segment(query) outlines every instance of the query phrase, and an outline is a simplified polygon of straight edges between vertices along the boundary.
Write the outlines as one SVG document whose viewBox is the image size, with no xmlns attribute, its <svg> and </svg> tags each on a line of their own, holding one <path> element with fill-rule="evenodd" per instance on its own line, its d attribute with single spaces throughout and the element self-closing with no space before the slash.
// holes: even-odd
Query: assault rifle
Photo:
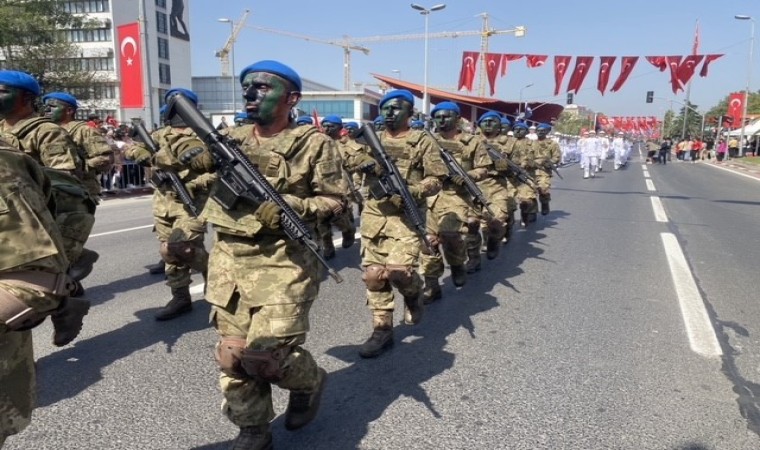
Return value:
<svg viewBox="0 0 760 450">
<path fill-rule="evenodd" d="M 480 204 L 481 206 L 492 219 L 495 215 L 488 205 L 486 198 L 482 191 L 473 180 L 450 153 L 438 143 L 437 139 L 434 136 L 428 129 L 423 131 L 435 142 L 438 147 L 441 157 L 448 169 L 451 177 L 456 176 L 462 177 L 464 181 L 464 186 L 475 202 Z"/>
<path fill-rule="evenodd" d="M 405 215 L 426 247 L 433 254 L 437 254 L 437 250 L 431 243 L 427 237 L 424 219 L 421 214 L 414 199 L 409 191 L 405 181 L 400 174 L 397 168 L 383 147 L 374 129 L 369 125 L 364 124 L 357 133 L 357 139 L 362 138 L 370 148 L 373 157 L 383 170 L 383 174 L 379 176 L 377 182 L 369 186 L 369 193 L 374 199 L 378 200 L 396 195 L 401 196 Z"/>
<path fill-rule="evenodd" d="M 494 162 L 498 161 L 502 161 L 506 162 L 510 170 L 514 173 L 516 178 L 521 182 L 529 186 L 532 190 L 537 192 L 536 183 L 535 179 L 530 176 L 522 167 L 512 161 L 506 156 L 491 146 L 486 144 L 487 151 L 489 155 Z"/>
<path fill-rule="evenodd" d="M 265 201 L 273 202 L 281 208 L 281 227 L 289 239 L 297 241 L 315 256 L 337 283 L 341 283 L 343 279 L 336 271 L 329 266 L 312 237 L 307 226 L 293 209 L 266 179 L 243 152 L 235 141 L 219 133 L 190 100 L 179 92 L 168 100 L 167 118 L 176 114 L 206 143 L 216 162 L 218 181 L 213 197 L 224 209 L 232 210 L 241 199 L 253 205 L 259 205 Z"/>
<path fill-rule="evenodd" d="M 550 161 L 546 161 L 545 163 L 545 167 L 556 174 L 560 179 L 564 179 L 557 169 L 557 165 L 553 163 Z"/>
<path fill-rule="evenodd" d="M 199 215 L 199 212 L 195 204 L 191 195 L 177 174 L 172 170 L 154 168 L 152 171 L 151 182 L 155 187 L 168 183 L 184 205 L 196 219 Z M 141 120 L 133 120 L 133 128 L 140 139 L 146 146 L 151 154 L 155 155 L 159 150 L 158 146 L 153 140 Z"/>
</svg>

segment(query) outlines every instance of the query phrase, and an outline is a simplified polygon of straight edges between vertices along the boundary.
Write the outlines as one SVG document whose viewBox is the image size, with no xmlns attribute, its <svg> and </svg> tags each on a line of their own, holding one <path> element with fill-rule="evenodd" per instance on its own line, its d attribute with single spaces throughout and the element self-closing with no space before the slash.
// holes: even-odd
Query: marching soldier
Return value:
<svg viewBox="0 0 760 450">
<path fill-rule="evenodd" d="M 562 154 L 558 143 L 553 140 L 546 138 L 551 129 L 550 125 L 542 123 L 537 126 L 537 139 L 533 144 L 535 155 L 535 162 L 536 166 L 535 177 L 539 194 L 542 215 L 547 215 L 550 211 L 550 207 L 551 193 L 550 193 L 553 169 L 560 161 Z"/>
<path fill-rule="evenodd" d="M 421 241 L 409 219 L 405 216 L 403 201 L 399 195 L 379 199 L 367 198 L 361 217 L 361 224 L 363 280 L 367 288 L 367 304 L 372 314 L 373 333 L 362 345 L 359 351 L 360 356 L 366 358 L 377 357 L 393 345 L 393 312 L 395 307 L 393 288 L 395 287 L 403 297 L 405 307 L 404 322 L 408 324 L 417 324 L 421 320 L 423 309 L 421 300 L 422 280 L 418 272 Z M 417 208 L 424 209 L 426 199 L 440 191 L 442 181 L 447 172 L 434 141 L 422 131 L 409 129 L 409 119 L 413 112 L 414 97 L 408 90 L 392 90 L 378 102 L 385 129 L 377 134 L 384 148 L 397 167 L 416 203 Z M 360 155 L 353 163 L 366 174 L 366 182 L 370 190 L 383 171 L 374 159 L 368 155 Z"/>
<path fill-rule="evenodd" d="M 523 168 L 529 175 L 533 174 L 535 168 L 534 153 L 534 149 L 531 141 L 526 138 L 528 131 L 528 126 L 522 122 L 516 122 L 513 127 L 514 140 L 506 143 L 504 147 L 504 153 L 515 163 Z M 535 191 L 526 183 L 520 182 L 517 186 L 517 197 L 521 214 L 521 222 L 523 226 L 527 226 L 537 220 L 538 208 L 538 204 Z"/>
</svg>

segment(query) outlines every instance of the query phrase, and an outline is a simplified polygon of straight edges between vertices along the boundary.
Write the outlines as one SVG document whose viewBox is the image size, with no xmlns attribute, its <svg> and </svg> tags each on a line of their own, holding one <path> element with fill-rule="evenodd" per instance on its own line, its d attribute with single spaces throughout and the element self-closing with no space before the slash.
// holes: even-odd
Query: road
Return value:
<svg viewBox="0 0 760 450">
<path fill-rule="evenodd" d="M 333 263 L 346 281 L 340 285 L 329 279 L 322 284 L 306 346 L 330 374 L 319 417 L 300 432 L 286 432 L 280 416 L 272 424 L 277 449 L 760 449 L 760 304 L 757 300 L 760 240 L 760 182 L 703 164 L 643 165 L 637 157 L 625 170 L 601 172 L 595 179 L 583 180 L 577 164 L 563 169 L 564 180 L 555 180 L 553 210 L 532 228 L 519 230 L 496 261 L 484 261 L 484 268 L 458 290 L 445 277 L 444 299 L 429 307 L 420 326 L 396 326 L 396 347 L 376 360 L 362 360 L 356 352 L 371 330 L 360 276 L 358 247 L 339 251 Z M 34 331 L 39 373 L 39 408 L 29 429 L 7 442 L 7 449 L 225 449 L 237 430 L 222 415 L 212 350 L 216 340 L 196 274 L 194 313 L 170 322 L 155 322 L 152 314 L 169 299 L 161 276 L 150 276 L 144 267 L 157 261 L 157 245 L 151 229 L 149 197 L 104 201 L 89 245 L 102 256 L 85 285 L 93 306 L 79 339 L 61 350 L 51 346 L 49 321 Z M 275 388 L 275 409 L 282 414 L 288 394 Z"/>
</svg>

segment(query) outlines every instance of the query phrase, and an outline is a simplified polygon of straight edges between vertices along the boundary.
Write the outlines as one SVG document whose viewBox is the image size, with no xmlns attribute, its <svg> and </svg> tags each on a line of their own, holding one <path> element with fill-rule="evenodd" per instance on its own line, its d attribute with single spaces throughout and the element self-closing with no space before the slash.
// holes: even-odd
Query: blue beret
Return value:
<svg viewBox="0 0 760 450">
<path fill-rule="evenodd" d="M 248 118 L 248 114 L 245 112 L 239 112 L 234 115 L 234 119 L 235 121 L 240 120 L 244 120 Z"/>
<path fill-rule="evenodd" d="M 420 126 L 424 127 L 425 124 L 424 121 L 420 120 L 414 120 L 409 124 L 412 126 Z"/>
<path fill-rule="evenodd" d="M 352 122 L 347 122 L 344 124 L 344 128 L 359 129 L 359 126 L 357 122 L 356 122 L 350 121 Z"/>
<path fill-rule="evenodd" d="M 460 108 L 456 103 L 448 101 L 444 101 L 436 105 L 436 107 L 431 111 L 430 115 L 433 116 L 438 111 L 442 111 L 447 110 L 456 112 L 458 115 L 461 114 Z"/>
<path fill-rule="evenodd" d="M 311 116 L 303 115 L 305 116 L 301 116 L 297 117 L 296 122 L 297 125 L 312 124 L 313 124 L 313 119 Z"/>
<path fill-rule="evenodd" d="M 494 117 L 495 118 L 500 122 L 502 118 L 500 114 L 494 111 L 489 111 L 480 116 L 477 122 L 478 124 L 484 120 L 488 118 Z"/>
<path fill-rule="evenodd" d="M 76 98 L 70 94 L 63 92 L 53 92 L 45 95 L 42 99 L 43 103 L 49 99 L 53 99 L 61 101 L 68 104 L 76 109 L 78 107 Z"/>
<path fill-rule="evenodd" d="M 502 117 L 501 120 L 501 124 L 504 125 L 512 125 L 512 123 L 509 118 L 505 117 Z"/>
<path fill-rule="evenodd" d="M 9 70 L 0 70 L 0 84 L 11 87 L 22 89 L 30 92 L 36 95 L 40 95 L 40 86 L 36 79 L 30 75 L 24 72 Z"/>
<path fill-rule="evenodd" d="M 263 72 L 276 75 L 289 81 L 296 87 L 299 92 L 302 90 L 302 81 L 298 74 L 291 68 L 277 61 L 269 60 L 263 60 L 248 66 L 241 71 L 239 78 L 241 85 L 246 75 L 252 72 Z"/>
<path fill-rule="evenodd" d="M 398 98 L 406 101 L 414 105 L 414 98 L 413 94 L 409 91 L 404 89 L 398 89 L 389 92 L 382 97 L 378 105 L 380 109 L 387 101 Z"/>
<path fill-rule="evenodd" d="M 166 105 L 161 106 L 159 110 L 160 115 L 162 115 L 163 116 L 166 112 L 168 108 L 168 105 L 164 104 Z"/>
<path fill-rule="evenodd" d="M 552 128 L 551 125 L 545 123 L 541 123 L 537 125 L 537 129 L 548 129 L 550 130 Z"/>
<path fill-rule="evenodd" d="M 335 115 L 327 115 L 329 116 L 325 116 L 322 120 L 322 123 L 329 123 L 339 125 L 343 126 L 342 125 L 342 120 L 339 116 Z"/>
<path fill-rule="evenodd" d="M 373 122 L 377 124 L 378 123 L 384 123 L 385 120 L 383 116 L 377 116 L 374 120 Z"/>
<path fill-rule="evenodd" d="M 198 101 L 197 94 L 190 90 L 185 88 L 172 88 L 166 93 L 164 98 L 165 102 L 168 102 L 169 98 L 176 94 L 181 93 L 195 104 L 197 105 Z"/>
<path fill-rule="evenodd" d="M 518 121 L 514 123 L 513 128 L 519 128 L 528 129 L 528 125 L 524 122 L 520 121 Z"/>
</svg>

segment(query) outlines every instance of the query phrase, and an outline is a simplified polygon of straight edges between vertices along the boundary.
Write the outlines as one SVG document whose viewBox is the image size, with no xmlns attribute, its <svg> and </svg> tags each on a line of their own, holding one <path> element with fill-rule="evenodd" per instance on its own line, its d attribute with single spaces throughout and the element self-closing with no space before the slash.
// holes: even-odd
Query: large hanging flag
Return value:
<svg viewBox="0 0 760 450">
<path fill-rule="evenodd" d="M 645 59 L 661 71 L 665 71 L 668 67 L 665 56 L 646 56 Z"/>
<path fill-rule="evenodd" d="M 706 55 L 701 69 L 700 72 L 700 77 L 706 77 L 708 73 L 708 67 L 711 62 L 714 61 L 723 56 L 723 54 L 708 54 L 710 55 Z"/>
<path fill-rule="evenodd" d="M 621 71 L 616 81 L 610 91 L 612 92 L 616 92 L 620 90 L 625 82 L 626 82 L 639 58 L 638 56 L 625 56 L 621 58 Z"/>
<path fill-rule="evenodd" d="M 554 59 L 555 90 L 554 93 L 555 96 L 559 94 L 561 85 L 565 75 L 567 71 L 567 67 L 572 57 L 570 56 L 555 56 Z"/>
<path fill-rule="evenodd" d="M 682 56 L 673 55 L 675 56 L 667 56 L 666 59 L 667 64 L 670 69 L 671 77 L 671 84 L 673 93 L 677 95 L 678 89 L 683 90 L 678 77 L 678 69 L 681 62 Z"/>
<path fill-rule="evenodd" d="M 462 66 L 460 72 L 460 76 L 458 86 L 459 91 L 463 88 L 469 91 L 472 91 L 475 77 L 476 67 L 476 62 L 479 57 L 479 52 L 465 51 L 463 53 Z"/>
<path fill-rule="evenodd" d="M 495 93 L 496 78 L 500 69 L 503 54 L 497 53 L 485 53 L 486 63 L 486 71 L 487 77 L 489 84 L 490 90 L 490 94 L 492 97 Z"/>
<path fill-rule="evenodd" d="M 734 126 L 738 127 L 743 125 L 743 112 L 745 95 L 744 92 L 736 92 L 730 94 L 729 99 L 727 111 L 727 115 L 732 118 L 732 122 Z"/>
<path fill-rule="evenodd" d="M 118 26 L 117 31 L 119 46 L 120 88 L 121 108 L 142 108 L 145 106 L 144 99 L 142 56 L 140 41 L 139 23 L 135 22 Z"/>
<path fill-rule="evenodd" d="M 548 55 L 534 55 L 525 55 L 526 59 L 526 63 L 528 68 L 534 68 L 543 66 L 548 58 Z"/>
<path fill-rule="evenodd" d="M 521 58 L 526 55 L 520 54 L 503 54 L 501 61 L 501 66 L 500 75 L 505 76 L 507 72 L 508 64 L 509 62 L 517 60 Z"/>
<path fill-rule="evenodd" d="M 603 96 L 607 87 L 609 80 L 611 69 L 616 59 L 616 56 L 600 56 L 600 64 L 599 75 L 598 79 L 597 88 Z"/>
<path fill-rule="evenodd" d="M 577 56 L 575 63 L 575 67 L 568 84 L 567 93 L 572 91 L 577 94 L 582 85 L 583 82 L 588 73 L 593 62 L 594 56 Z"/>
<path fill-rule="evenodd" d="M 695 72 L 697 65 L 701 62 L 705 55 L 697 55 L 695 54 L 686 56 L 680 64 L 677 71 L 677 77 L 682 86 L 685 86 L 693 76 Z"/>
</svg>

